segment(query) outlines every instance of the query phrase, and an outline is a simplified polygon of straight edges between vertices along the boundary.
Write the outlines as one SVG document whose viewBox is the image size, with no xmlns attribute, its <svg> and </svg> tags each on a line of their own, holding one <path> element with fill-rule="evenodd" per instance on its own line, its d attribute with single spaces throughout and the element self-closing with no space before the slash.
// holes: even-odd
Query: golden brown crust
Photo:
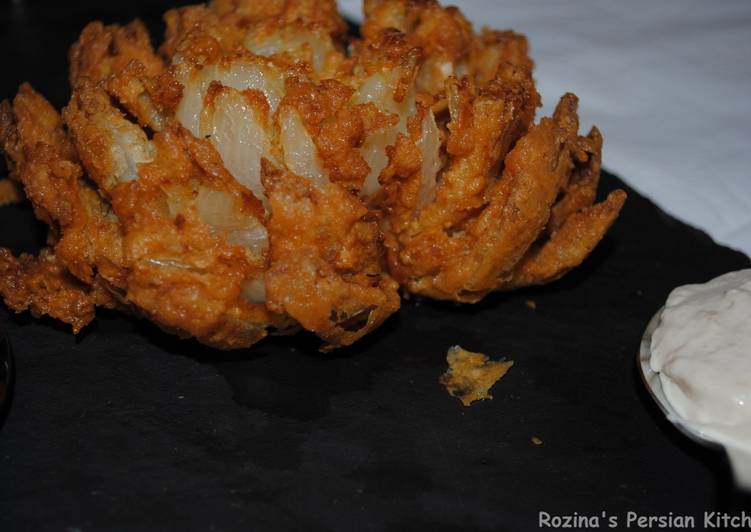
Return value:
<svg viewBox="0 0 751 532">
<path fill-rule="evenodd" d="M 351 190 L 359 190 L 370 170 L 359 149 L 365 138 L 367 131 L 393 123 L 394 119 L 378 111 L 372 104 L 350 105 L 350 99 L 353 93 L 352 89 L 335 80 L 325 80 L 318 84 L 295 77 L 287 79 L 285 96 L 281 105 L 295 108 L 316 145 L 321 162 L 331 181 L 342 185 Z"/>
<path fill-rule="evenodd" d="M 178 58 L 195 61 L 199 63 L 220 57 L 223 52 L 229 53 L 236 49 L 241 43 L 244 32 L 240 25 L 239 17 L 230 13 L 225 16 L 221 16 L 203 4 L 169 10 L 164 17 L 166 25 L 165 41 L 160 48 L 160 54 L 172 63 Z"/>
<path fill-rule="evenodd" d="M 508 290 L 531 285 L 548 283 L 557 279 L 580 264 L 593 250 L 616 219 L 626 199 L 626 193 L 620 189 L 610 193 L 603 202 L 585 208 L 569 216 L 558 230 L 546 242 L 529 250 L 523 259 L 518 263 L 510 280 L 502 285 L 501 289 Z"/>
<path fill-rule="evenodd" d="M 261 2 L 254 0 L 213 0 L 209 5 L 211 10 L 221 17 L 231 16 L 239 18 L 239 25 L 248 25 L 270 19 L 276 20 L 283 24 L 300 23 L 321 27 L 334 36 L 341 36 L 345 34 L 347 29 L 346 24 L 339 14 L 335 0 L 272 0 Z"/>
<path fill-rule="evenodd" d="M 458 9 L 453 7 L 443 8 L 435 0 L 366 0 L 364 4 L 365 18 L 361 31 L 366 40 L 375 40 L 383 30 L 394 29 L 407 36 L 412 45 L 422 48 L 427 55 L 450 61 L 459 61 L 468 55 L 474 36 L 471 25 L 463 16 Z"/>
<path fill-rule="evenodd" d="M 470 70 L 474 72 L 478 81 L 485 82 L 491 81 L 496 77 L 499 68 L 508 65 L 524 70 L 532 71 L 534 64 L 529 55 L 528 41 L 525 36 L 509 30 L 503 31 L 496 31 L 483 28 L 479 39 L 475 40 L 472 45 L 469 58 Z"/>
<path fill-rule="evenodd" d="M 19 258 L 13 257 L 9 250 L 0 247 L 0 292 L 7 306 L 17 313 L 29 311 L 36 317 L 47 315 L 71 325 L 73 332 L 77 333 L 94 318 L 95 298 L 90 288 L 73 277 L 48 248 L 43 250 L 37 258 L 23 253 Z"/>
<path fill-rule="evenodd" d="M 164 70 L 164 65 L 161 59 L 154 53 L 147 30 L 141 21 L 136 20 L 124 26 L 115 25 L 105 26 L 100 22 L 93 22 L 87 25 L 69 51 L 69 75 L 71 86 L 76 87 L 84 80 L 97 83 L 125 69 L 131 62 L 136 61 L 142 65 L 146 74 L 150 76 L 156 76 Z"/>
<path fill-rule="evenodd" d="M 98 22 L 93 22 L 85 27 L 76 43 L 69 50 L 70 82 L 73 88 L 86 84 L 90 86 L 102 83 L 105 89 L 132 115 L 143 125 L 155 130 L 163 129 L 167 118 L 164 106 L 160 105 L 158 97 L 165 93 L 165 83 L 169 89 L 169 77 L 165 77 L 165 63 L 153 50 L 147 30 L 138 19 L 124 26 L 116 25 L 105 26 Z"/>
<path fill-rule="evenodd" d="M 379 229 L 376 220 L 369 218 L 368 209 L 356 198 L 335 183 L 318 188 L 309 180 L 276 169 L 265 162 L 263 180 L 269 199 L 271 216 L 268 224 L 271 252 L 270 264 L 266 274 L 268 304 L 272 309 L 289 314 L 308 330 L 313 331 L 332 346 L 349 345 L 378 326 L 399 307 L 398 285 L 382 269 Z"/>
<path fill-rule="evenodd" d="M 179 127 L 170 127 L 154 136 L 155 160 L 140 166 L 138 179 L 118 183 L 112 191 L 112 206 L 124 232 L 123 253 L 128 272 L 125 298 L 162 327 L 186 336 L 194 336 L 204 343 L 221 348 L 246 347 L 266 336 L 268 327 L 285 328 L 289 320 L 268 311 L 262 302 L 254 302 L 247 294 L 249 284 L 262 279 L 266 263 L 265 253 L 239 244 L 247 228 L 260 227 L 258 201 L 236 183 L 220 164 L 216 153 L 208 142 L 195 139 Z M 203 203 L 205 197 L 207 202 L 219 201 L 222 209 L 227 208 L 231 219 L 228 224 L 216 220 L 215 206 Z"/>
<path fill-rule="evenodd" d="M 83 177 L 72 142 L 66 135 L 61 117 L 43 97 L 25 83 L 11 105 L 5 101 L 0 108 L 0 140 L 10 162 L 11 176 L 21 182 L 38 218 L 50 225 L 57 258 L 68 267 L 74 276 L 87 283 L 94 283 L 96 277 L 104 277 L 117 286 L 121 285 L 118 265 L 121 260 L 119 229 L 108 217 L 108 209 L 97 192 Z"/>
<path fill-rule="evenodd" d="M 215 0 L 206 5 L 196 5 L 174 9 L 165 13 L 166 32 L 165 39 L 160 51 L 163 56 L 171 60 L 177 56 L 204 59 L 217 58 L 222 52 L 232 53 L 242 46 L 244 41 L 259 31 L 280 30 L 292 26 L 322 32 L 336 44 L 346 34 L 347 26 L 338 13 L 335 0 L 275 0 L 260 2 L 253 0 Z"/>
<path fill-rule="evenodd" d="M 138 61 L 133 61 L 122 70 L 111 75 L 106 81 L 105 87 L 108 93 L 116 99 L 120 105 L 130 113 L 137 121 L 139 125 L 148 127 L 155 132 L 165 128 L 169 120 L 169 116 L 173 113 L 176 106 L 176 101 L 180 99 L 182 88 L 168 71 L 155 76 L 150 76 L 143 64 Z"/>
<path fill-rule="evenodd" d="M 502 65 L 494 82 L 479 91 L 466 81 L 450 85 L 448 93 L 452 116 L 446 148 L 449 161 L 438 185 L 434 202 L 422 207 L 415 218 L 415 176 L 419 176 L 419 169 L 414 163 L 414 144 L 405 143 L 403 152 L 398 144 L 392 155 L 394 175 L 406 175 L 400 190 L 412 191 L 405 195 L 391 192 L 385 203 L 391 214 L 387 243 L 391 273 L 411 291 L 437 298 L 473 302 L 494 290 L 554 280 L 581 262 L 593 248 L 616 217 L 625 198 L 620 191 L 611 202 L 586 216 L 577 215 L 562 234 L 555 236 L 571 217 L 592 203 L 599 178 L 601 138 L 596 129 L 587 137 L 578 137 L 577 99 L 571 93 L 562 98 L 553 117 L 529 127 L 538 96 L 523 85 L 512 85 L 525 79 L 517 68 Z M 545 250 L 538 261 L 522 260 L 525 255 L 536 256 L 533 246 Z M 567 258 L 555 263 L 548 254 L 566 250 Z M 573 234 L 578 234 L 582 241 L 574 242 Z M 554 238 L 547 243 L 538 238 Z"/>
<path fill-rule="evenodd" d="M 553 207 L 547 229 L 548 233 L 552 234 L 564 223 L 569 216 L 592 204 L 595 198 L 599 181 L 601 166 L 602 137 L 597 128 L 592 128 L 587 137 L 579 137 L 574 152 L 574 161 L 575 167 L 568 184 Z"/>
<path fill-rule="evenodd" d="M 472 284 L 485 283 L 490 272 L 483 272 L 481 264 L 493 259 L 486 254 L 493 251 L 493 241 L 502 225 L 495 214 L 506 203 L 510 186 L 500 187 L 495 176 L 509 148 L 529 125 L 537 98 L 530 76 L 526 75 L 480 89 L 468 80 L 450 82 L 448 90 L 451 112 L 446 150 L 449 159 L 437 188 L 435 200 L 421 208 L 416 217 L 411 216 L 414 209 L 414 194 L 409 204 L 390 206 L 398 217 L 387 242 L 390 249 L 390 267 L 399 272 L 398 278 L 413 291 L 440 298 L 463 298 L 461 292 L 475 289 Z M 500 251 L 494 251 L 493 257 L 498 257 Z"/>
<path fill-rule="evenodd" d="M 0 104 L 0 140 L 3 150 L 14 164 L 20 164 L 26 157 L 26 152 L 35 148 L 37 144 L 47 144 L 65 157 L 72 160 L 76 155 L 71 144 L 67 137 L 59 114 L 45 98 L 39 94 L 28 84 L 24 83 L 19 87 L 19 91 L 12 103 L 5 101 Z"/>
<path fill-rule="evenodd" d="M 225 171 L 213 147 L 174 127 L 156 135 L 152 143 L 113 107 L 103 90 L 82 82 L 65 113 L 86 173 L 96 179 L 112 200 L 112 209 L 81 178 L 81 166 L 62 155 L 73 148 L 63 131 L 59 115 L 29 87 L 23 87 L 11 110 L 6 104 L 2 115 L 4 145 L 14 158 L 13 173 L 24 184 L 27 196 L 58 235 L 56 260 L 90 287 L 106 286 L 121 304 L 130 304 L 163 327 L 219 347 L 245 347 L 264 337 L 268 326 L 286 329 L 290 321 L 269 312 L 264 305 L 247 301 L 247 283 L 254 278 L 262 278 L 266 257 L 225 241 L 243 233 L 243 220 L 253 224 L 262 213 L 262 206 Z M 233 203 L 239 228 L 229 226 L 212 229 L 201 217 L 195 200 L 201 186 Z M 138 179 L 124 179 L 115 154 L 123 150 L 123 143 L 115 140 L 121 128 L 137 136 L 136 141 L 149 144 L 157 163 L 138 162 Z M 39 142 L 30 146 L 33 138 L 45 139 L 55 145 Z M 103 298 L 98 303 L 112 305 L 115 300 Z"/>
</svg>

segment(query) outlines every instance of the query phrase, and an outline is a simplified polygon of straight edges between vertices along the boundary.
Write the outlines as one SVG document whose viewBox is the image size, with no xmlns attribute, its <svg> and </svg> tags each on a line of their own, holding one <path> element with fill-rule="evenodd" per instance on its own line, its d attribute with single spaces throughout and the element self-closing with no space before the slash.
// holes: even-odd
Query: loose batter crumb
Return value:
<svg viewBox="0 0 751 532">
<path fill-rule="evenodd" d="M 459 399 L 464 406 L 469 406 L 474 401 L 494 398 L 488 391 L 496 382 L 502 378 L 513 364 L 513 361 L 492 361 L 484 354 L 467 351 L 459 346 L 452 346 L 447 353 L 448 370 L 441 377 L 439 381 L 446 388 L 450 395 Z"/>
</svg>

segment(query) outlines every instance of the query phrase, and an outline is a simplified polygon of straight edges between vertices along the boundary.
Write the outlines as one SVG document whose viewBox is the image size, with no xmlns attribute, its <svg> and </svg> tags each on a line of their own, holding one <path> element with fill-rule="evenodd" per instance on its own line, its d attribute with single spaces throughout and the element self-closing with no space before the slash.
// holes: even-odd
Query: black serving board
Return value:
<svg viewBox="0 0 751 532">
<path fill-rule="evenodd" d="M 751 265 L 747 256 L 715 244 L 707 235 L 672 218 L 629 188 L 629 200 L 612 231 L 582 267 L 550 286 L 489 297 L 475 307 L 412 299 L 380 329 L 355 346 L 323 356 L 312 336 L 269 339 L 249 350 L 222 353 L 166 334 L 147 322 L 105 311 L 77 338 L 53 320 L 11 315 L 0 306 L 0 326 L 8 333 L 17 359 L 15 400 L 0 434 L 0 530 L 510 530 L 537 529 L 538 513 L 616 516 L 623 524 L 628 510 L 650 515 L 689 514 L 700 523 L 704 510 L 749 511 L 748 498 L 734 490 L 725 456 L 689 442 L 667 423 L 644 390 L 634 363 L 644 327 L 673 287 Z M 155 30 L 166 3 L 32 3 L 21 1 L 0 4 L 0 36 L 5 62 L 0 97 L 11 97 L 18 83 L 27 79 L 59 106 L 66 100 L 65 50 L 85 21 L 94 17 L 121 23 L 140 13 Z M 494 399 L 465 408 L 438 383 L 448 346 L 456 344 L 516 363 L 493 390 Z M 0 208 L 0 244 L 18 252 L 38 249 L 45 235 L 27 205 Z M 602 193 L 625 185 L 613 175 L 603 175 Z"/>
</svg>

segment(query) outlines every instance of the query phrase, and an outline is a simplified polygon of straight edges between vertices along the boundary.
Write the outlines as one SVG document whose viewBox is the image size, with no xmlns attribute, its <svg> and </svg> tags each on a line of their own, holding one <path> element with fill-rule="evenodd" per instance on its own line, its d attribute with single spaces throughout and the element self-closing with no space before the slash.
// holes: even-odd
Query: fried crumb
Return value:
<svg viewBox="0 0 751 532">
<path fill-rule="evenodd" d="M 0 182 L 0 206 L 10 205 L 11 204 L 20 203 L 24 198 L 23 192 L 21 190 L 19 185 L 15 182 L 8 179 L 2 179 Z"/>
<path fill-rule="evenodd" d="M 459 399 L 464 406 L 470 406 L 473 401 L 494 398 L 488 391 L 496 382 L 502 378 L 513 364 L 513 361 L 492 361 L 484 354 L 467 351 L 459 346 L 452 346 L 447 353 L 448 370 L 440 377 L 439 382 L 446 388 L 450 395 Z"/>
<path fill-rule="evenodd" d="M 537 306 L 535 301 L 531 299 L 527 299 L 525 302 L 525 304 L 528 308 L 532 310 L 536 310 Z"/>
<path fill-rule="evenodd" d="M 535 436 L 534 435 L 531 439 L 531 441 L 533 444 L 538 446 L 543 444 L 543 442 L 539 437 Z"/>
</svg>

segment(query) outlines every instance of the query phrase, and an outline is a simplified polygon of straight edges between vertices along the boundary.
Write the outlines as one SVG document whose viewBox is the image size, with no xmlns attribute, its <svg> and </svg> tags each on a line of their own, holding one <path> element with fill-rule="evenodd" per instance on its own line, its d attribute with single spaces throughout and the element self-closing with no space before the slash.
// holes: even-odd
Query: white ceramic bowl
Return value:
<svg viewBox="0 0 751 532">
<path fill-rule="evenodd" d="M 693 426 L 676 412 L 665 395 L 662 386 L 659 374 L 650 367 L 652 335 L 660 324 L 663 308 L 661 308 L 650 321 L 642 338 L 637 361 L 640 374 L 647 389 L 669 421 L 685 435 L 700 444 L 723 450 L 727 453 L 737 486 L 747 491 L 751 491 L 751 454 L 749 450 L 722 443 Z"/>
</svg>

